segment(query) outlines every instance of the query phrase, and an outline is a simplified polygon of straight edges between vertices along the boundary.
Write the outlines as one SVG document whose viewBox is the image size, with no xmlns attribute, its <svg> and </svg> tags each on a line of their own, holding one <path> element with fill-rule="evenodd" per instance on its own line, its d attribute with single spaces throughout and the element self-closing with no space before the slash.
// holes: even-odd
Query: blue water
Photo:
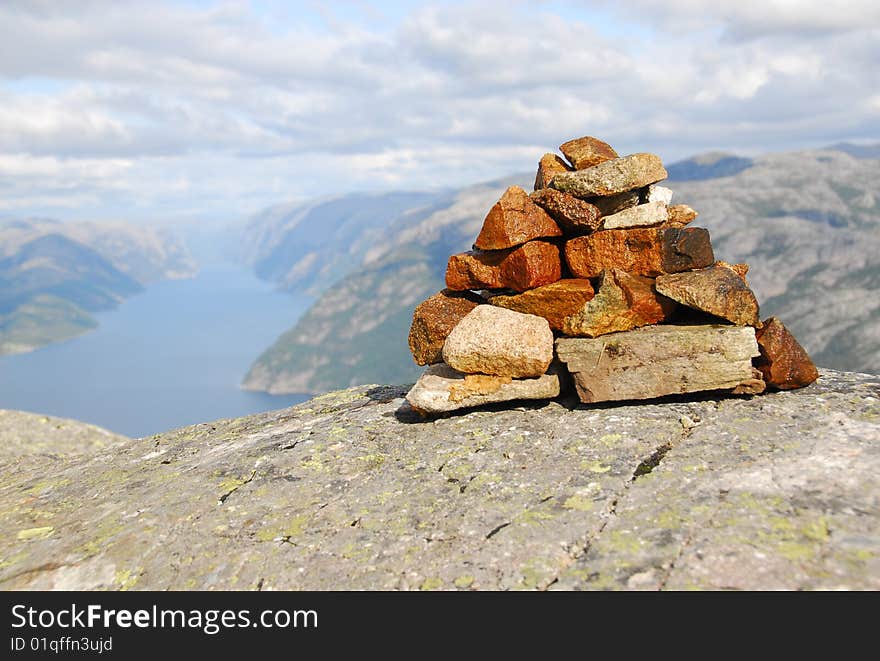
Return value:
<svg viewBox="0 0 880 661">
<path fill-rule="evenodd" d="M 98 316 L 99 328 L 77 338 L 25 354 L 0 357 L 0 408 L 25 410 L 86 421 L 132 437 L 141 437 L 180 426 L 286 407 L 307 399 L 304 395 L 276 396 L 239 390 L 238 384 L 255 358 L 298 319 L 312 299 L 280 293 L 241 266 L 217 263 L 205 267 L 195 279 L 155 283 L 116 309 Z"/>
</svg>

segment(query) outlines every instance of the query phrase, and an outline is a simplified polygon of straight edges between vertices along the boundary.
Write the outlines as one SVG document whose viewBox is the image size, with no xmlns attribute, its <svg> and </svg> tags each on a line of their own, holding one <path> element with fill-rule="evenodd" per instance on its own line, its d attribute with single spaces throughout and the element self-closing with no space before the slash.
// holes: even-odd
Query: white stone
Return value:
<svg viewBox="0 0 880 661">
<path fill-rule="evenodd" d="M 652 185 L 648 187 L 647 202 L 662 202 L 667 205 L 671 204 L 671 201 L 674 194 L 673 190 L 669 188 L 657 185 Z"/>
<path fill-rule="evenodd" d="M 668 220 L 667 203 L 660 201 L 656 201 L 634 206 L 602 219 L 602 229 L 622 229 L 636 227 L 647 227 L 661 224 Z"/>
</svg>

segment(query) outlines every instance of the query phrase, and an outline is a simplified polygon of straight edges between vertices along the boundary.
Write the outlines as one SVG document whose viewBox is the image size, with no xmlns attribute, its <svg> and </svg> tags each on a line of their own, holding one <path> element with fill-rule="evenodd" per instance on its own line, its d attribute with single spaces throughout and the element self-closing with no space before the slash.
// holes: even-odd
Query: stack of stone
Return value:
<svg viewBox="0 0 880 661">
<path fill-rule="evenodd" d="M 550 153 L 540 159 L 533 194 L 513 185 L 489 211 L 472 251 L 449 257 L 445 289 L 417 306 L 408 341 L 416 362 L 429 367 L 406 397 L 414 409 L 426 415 L 502 401 L 554 398 L 572 381 L 582 402 L 643 399 L 709 390 L 752 395 L 771 387 L 786 389 L 806 386 L 819 376 L 810 358 L 778 319 L 760 321 L 758 303 L 746 280 L 748 265 L 716 261 L 707 229 L 688 226 L 698 214 L 686 204 L 671 205 L 673 191 L 656 184 L 668 176 L 657 155 L 642 153 L 621 157 L 604 141 L 588 136 L 560 145 L 566 160 Z"/>
</svg>

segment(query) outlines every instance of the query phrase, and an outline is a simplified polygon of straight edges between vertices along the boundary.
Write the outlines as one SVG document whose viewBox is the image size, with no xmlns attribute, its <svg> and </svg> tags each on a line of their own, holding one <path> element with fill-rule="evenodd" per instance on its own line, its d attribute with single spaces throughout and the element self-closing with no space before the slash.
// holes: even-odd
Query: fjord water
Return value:
<svg viewBox="0 0 880 661">
<path fill-rule="evenodd" d="M 185 425 L 282 408 L 307 399 L 305 395 L 276 396 L 239 390 L 238 383 L 258 354 L 296 321 L 311 301 L 310 297 L 282 294 L 238 264 L 214 262 L 204 266 L 196 278 L 161 282 L 147 286 L 146 291 L 123 302 L 117 309 L 98 315 L 99 327 L 85 335 L 26 354 L 0 357 L 0 408 L 24 410 L 90 422 L 131 437 L 140 437 Z"/>
</svg>

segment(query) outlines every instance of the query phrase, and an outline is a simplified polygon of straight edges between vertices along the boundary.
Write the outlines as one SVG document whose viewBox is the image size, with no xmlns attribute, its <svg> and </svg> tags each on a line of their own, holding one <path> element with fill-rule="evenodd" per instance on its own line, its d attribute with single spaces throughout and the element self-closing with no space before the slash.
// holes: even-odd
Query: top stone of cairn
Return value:
<svg viewBox="0 0 880 661">
<path fill-rule="evenodd" d="M 609 196 L 650 185 L 666 178 L 668 174 L 658 156 L 648 153 L 639 153 L 606 161 L 585 169 L 557 174 L 551 182 L 551 187 L 581 198 Z"/>
<path fill-rule="evenodd" d="M 618 154 L 608 143 L 591 136 L 587 136 L 564 142 L 559 148 L 571 165 L 577 170 L 589 168 L 609 160 L 618 158 Z"/>
</svg>

